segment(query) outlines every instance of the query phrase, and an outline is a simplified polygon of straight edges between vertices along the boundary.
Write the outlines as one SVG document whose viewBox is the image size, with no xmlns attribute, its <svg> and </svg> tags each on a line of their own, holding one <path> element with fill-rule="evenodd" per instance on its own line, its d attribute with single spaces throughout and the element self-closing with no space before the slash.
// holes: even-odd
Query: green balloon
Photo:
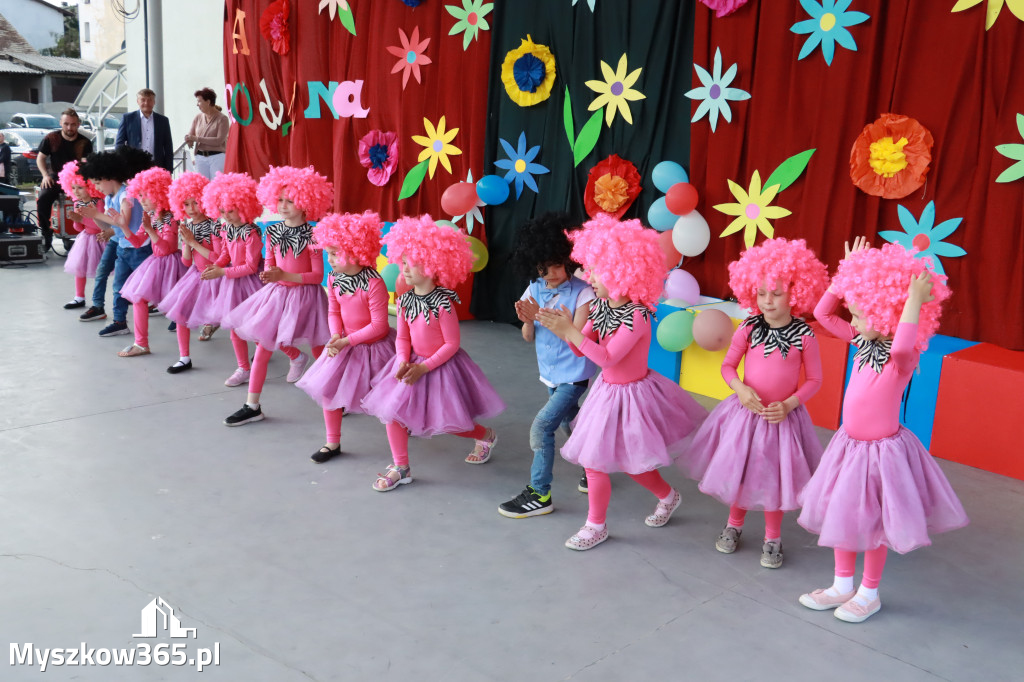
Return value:
<svg viewBox="0 0 1024 682">
<path fill-rule="evenodd" d="M 381 276 L 384 281 L 389 292 L 395 292 L 396 280 L 400 273 L 400 269 L 398 265 L 394 263 L 390 263 L 381 270 Z"/>
<path fill-rule="evenodd" d="M 656 334 L 657 340 L 664 349 L 670 352 L 680 352 L 687 348 L 693 341 L 693 325 L 695 318 L 695 314 L 687 309 L 669 314 L 658 325 Z"/>
</svg>

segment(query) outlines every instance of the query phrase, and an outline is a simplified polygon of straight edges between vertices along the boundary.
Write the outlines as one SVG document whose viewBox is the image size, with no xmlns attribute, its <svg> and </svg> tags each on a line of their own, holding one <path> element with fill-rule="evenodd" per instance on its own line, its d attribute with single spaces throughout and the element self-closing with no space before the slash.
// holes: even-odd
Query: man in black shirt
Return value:
<svg viewBox="0 0 1024 682">
<path fill-rule="evenodd" d="M 4 134 L 0 132 L 0 182 L 11 184 L 12 166 L 12 158 L 10 146 L 6 141 Z"/>
<path fill-rule="evenodd" d="M 92 141 L 77 132 L 81 121 L 78 114 L 74 109 L 70 108 L 62 112 L 60 120 L 61 129 L 45 136 L 40 144 L 36 160 L 37 166 L 42 174 L 41 191 L 37 200 L 37 208 L 40 230 L 44 240 L 44 249 L 48 250 L 52 243 L 51 214 L 53 205 L 61 195 L 62 191 L 57 180 L 57 175 L 68 161 L 80 161 L 93 152 Z"/>
</svg>

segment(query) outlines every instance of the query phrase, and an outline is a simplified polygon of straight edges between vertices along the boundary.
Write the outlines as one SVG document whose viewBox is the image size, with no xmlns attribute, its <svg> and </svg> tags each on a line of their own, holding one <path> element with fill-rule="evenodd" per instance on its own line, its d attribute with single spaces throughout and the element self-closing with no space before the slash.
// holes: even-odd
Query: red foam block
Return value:
<svg viewBox="0 0 1024 682">
<path fill-rule="evenodd" d="M 823 380 L 821 388 L 805 405 L 813 423 L 818 426 L 830 429 L 837 429 L 841 422 L 842 401 L 845 383 L 848 353 L 848 344 L 829 333 L 816 321 L 810 323 L 819 346 L 822 364 Z"/>
</svg>

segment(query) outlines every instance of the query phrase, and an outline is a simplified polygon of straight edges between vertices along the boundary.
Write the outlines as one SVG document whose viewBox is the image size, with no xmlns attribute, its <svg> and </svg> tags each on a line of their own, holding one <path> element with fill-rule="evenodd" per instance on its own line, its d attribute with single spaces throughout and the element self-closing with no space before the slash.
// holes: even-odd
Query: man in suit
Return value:
<svg viewBox="0 0 1024 682">
<path fill-rule="evenodd" d="M 152 155 L 157 166 L 163 167 L 169 171 L 173 171 L 173 146 L 169 120 L 163 115 L 153 111 L 156 99 L 155 92 L 147 88 L 139 91 L 137 95 L 138 110 L 125 114 L 118 129 L 115 147 L 128 146 L 147 151 Z"/>
</svg>

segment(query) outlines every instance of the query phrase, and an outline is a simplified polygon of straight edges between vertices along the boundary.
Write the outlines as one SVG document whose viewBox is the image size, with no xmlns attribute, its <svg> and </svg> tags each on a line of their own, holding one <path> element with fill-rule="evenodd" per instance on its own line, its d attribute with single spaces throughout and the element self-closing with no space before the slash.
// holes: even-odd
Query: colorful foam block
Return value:
<svg viewBox="0 0 1024 682">
<path fill-rule="evenodd" d="M 814 424 L 823 428 L 837 429 L 841 422 L 842 401 L 847 372 L 849 344 L 828 333 L 818 322 L 811 322 L 820 351 L 821 356 L 823 379 L 821 388 L 806 404 L 806 408 Z"/>
<path fill-rule="evenodd" d="M 1024 480 L 1024 456 L 1018 431 L 1022 415 L 1022 396 L 1024 392 L 1024 352 L 1012 351 L 987 343 L 980 343 L 946 356 L 943 362 L 930 449 L 935 456 L 1011 477 Z"/>
<path fill-rule="evenodd" d="M 728 349 L 711 352 L 693 343 L 682 352 L 680 386 L 688 391 L 718 399 L 724 399 L 733 393 L 732 389 L 726 384 L 721 374 L 721 366 Z M 734 330 L 743 321 L 737 318 L 738 305 L 727 303 L 721 306 L 713 305 L 697 308 L 693 311 L 699 315 L 704 310 L 712 308 L 724 309 L 732 320 Z M 743 377 L 744 364 L 741 360 L 738 370 L 739 377 Z"/>
<path fill-rule="evenodd" d="M 911 381 L 901 416 L 901 422 L 918 436 L 926 448 L 930 448 L 941 374 L 945 358 L 951 354 L 973 346 L 978 343 L 948 336 L 936 335 L 930 340 L 929 347 L 920 357 L 919 372 L 915 372 Z"/>
</svg>

